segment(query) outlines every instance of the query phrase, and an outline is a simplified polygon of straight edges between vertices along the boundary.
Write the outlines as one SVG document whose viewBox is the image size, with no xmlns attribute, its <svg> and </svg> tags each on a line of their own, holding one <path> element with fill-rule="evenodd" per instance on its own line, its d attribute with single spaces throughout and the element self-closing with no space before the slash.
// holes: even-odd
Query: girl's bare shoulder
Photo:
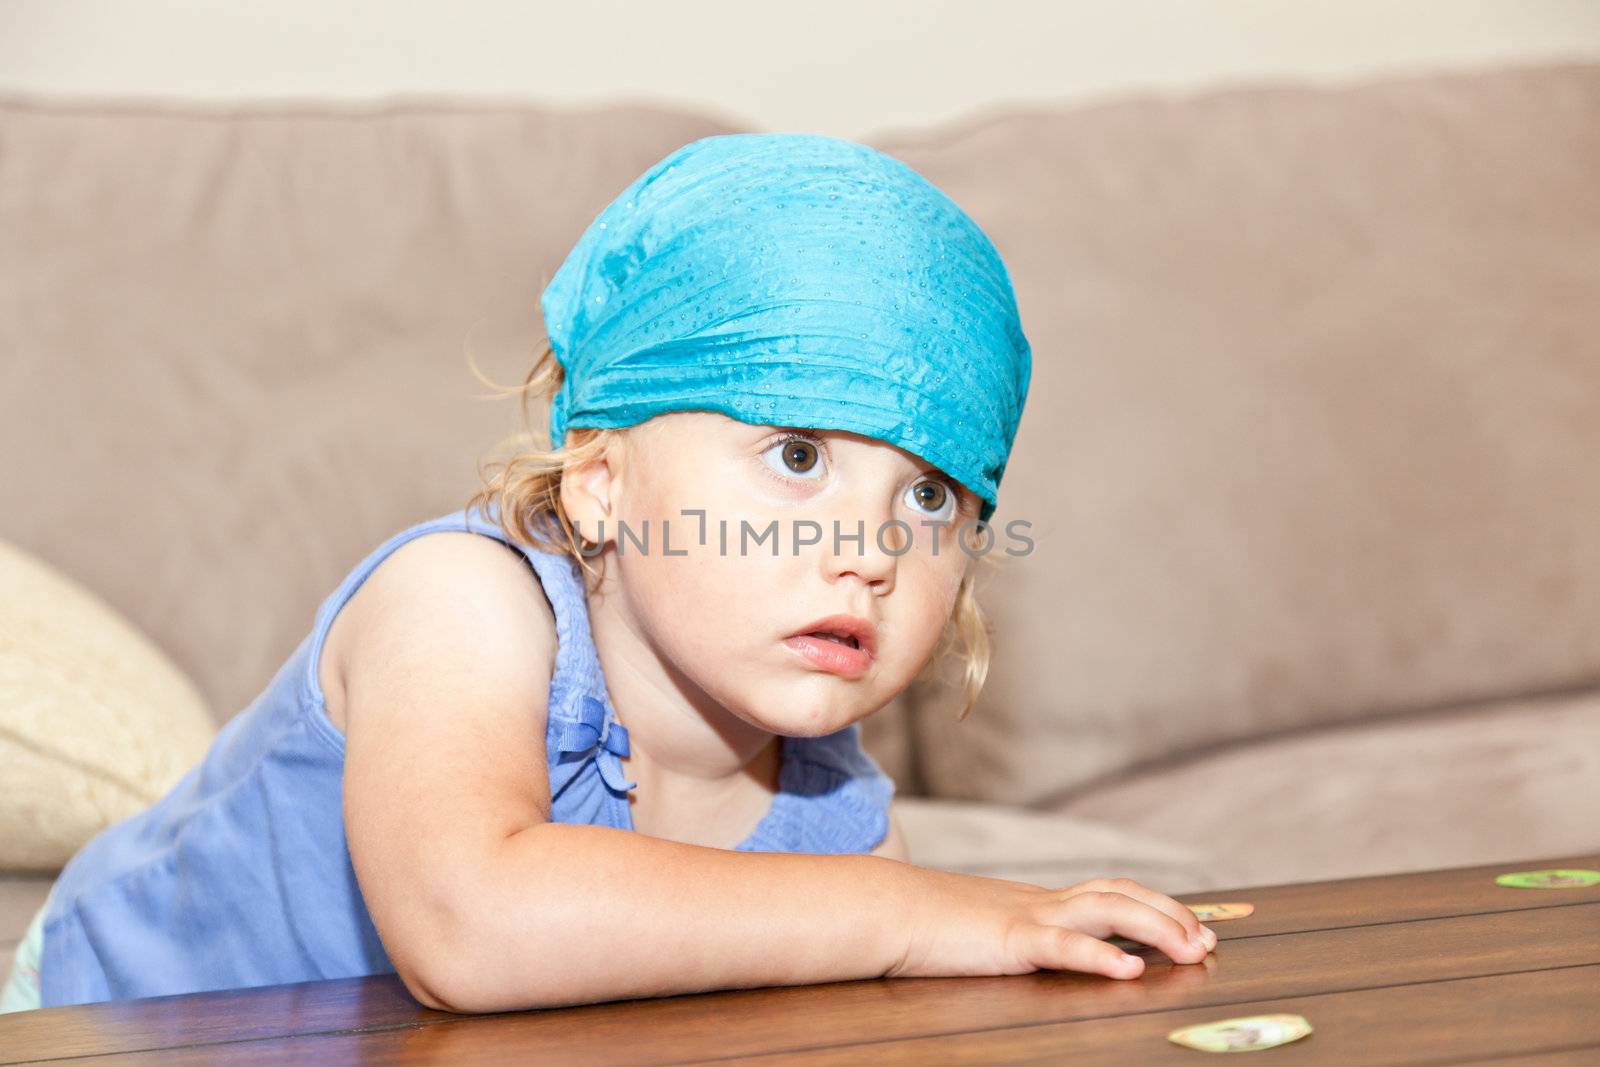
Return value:
<svg viewBox="0 0 1600 1067">
<path fill-rule="evenodd" d="M 381 562 L 337 613 L 325 638 L 318 673 L 328 716 L 341 733 L 347 732 L 347 684 L 354 661 L 360 657 L 405 655 L 415 666 L 439 640 L 451 637 L 438 629 L 447 626 L 457 639 L 478 641 L 486 670 L 493 655 L 511 669 L 536 671 L 547 683 L 554 673 L 557 622 L 538 575 L 519 550 L 492 537 L 466 531 L 436 531 L 404 543 Z"/>
<path fill-rule="evenodd" d="M 555 623 L 538 576 L 518 550 L 481 534 L 441 530 L 406 542 L 383 561 L 339 613 L 349 612 L 337 662 L 344 685 L 343 819 L 352 866 L 380 939 L 409 989 L 432 989 L 425 978 L 457 949 L 461 915 L 479 908 L 498 891 L 492 875 L 505 840 L 550 818 L 551 802 L 545 742 L 556 641 Z"/>
</svg>

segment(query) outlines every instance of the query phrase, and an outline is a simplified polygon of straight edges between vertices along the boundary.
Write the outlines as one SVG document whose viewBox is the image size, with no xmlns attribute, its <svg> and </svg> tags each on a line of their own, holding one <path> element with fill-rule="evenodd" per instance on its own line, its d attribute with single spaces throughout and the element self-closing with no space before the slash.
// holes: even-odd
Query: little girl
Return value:
<svg viewBox="0 0 1600 1067">
<path fill-rule="evenodd" d="M 1005 266 L 985 234 L 951 200 L 902 163 L 861 145 L 820 135 L 713 136 L 684 146 L 646 171 L 592 222 L 542 295 L 549 350 L 518 393 L 550 400 L 550 450 L 528 450 L 501 465 L 463 510 L 405 529 L 372 551 L 322 604 L 311 631 L 259 697 L 223 728 L 206 756 L 156 805 L 99 833 L 63 869 L 18 953 L 6 1007 L 50 1006 L 394 972 L 422 1005 L 457 1012 L 494 1012 L 721 989 L 880 977 L 1013 974 L 1054 967 L 1132 979 L 1145 964 L 1102 939 L 1116 934 L 1156 947 L 1181 964 L 1202 961 L 1216 940 L 1179 902 L 1123 878 L 1054 888 L 913 866 L 889 810 L 894 785 L 859 745 L 858 723 L 901 693 L 931 658 L 948 621 L 968 638 L 968 708 L 988 666 L 962 532 L 990 519 L 1029 383 L 1031 359 Z"/>
</svg>

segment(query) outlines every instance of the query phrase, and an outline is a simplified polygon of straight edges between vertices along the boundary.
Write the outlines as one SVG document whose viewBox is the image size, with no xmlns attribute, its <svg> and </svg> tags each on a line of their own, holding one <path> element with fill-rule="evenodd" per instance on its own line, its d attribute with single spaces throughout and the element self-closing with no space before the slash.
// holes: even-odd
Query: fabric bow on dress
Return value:
<svg viewBox="0 0 1600 1067">
<path fill-rule="evenodd" d="M 620 759 L 631 754 L 627 731 L 621 723 L 607 716 L 605 702 L 586 692 L 574 702 L 571 710 L 572 718 L 557 718 L 552 724 L 551 737 L 555 748 L 563 754 L 562 763 L 567 764 L 566 756 L 590 757 L 591 752 L 603 782 L 614 792 L 623 793 L 636 787 L 637 783 L 627 781 Z M 573 762 L 573 773 L 588 759 L 581 758 Z"/>
</svg>

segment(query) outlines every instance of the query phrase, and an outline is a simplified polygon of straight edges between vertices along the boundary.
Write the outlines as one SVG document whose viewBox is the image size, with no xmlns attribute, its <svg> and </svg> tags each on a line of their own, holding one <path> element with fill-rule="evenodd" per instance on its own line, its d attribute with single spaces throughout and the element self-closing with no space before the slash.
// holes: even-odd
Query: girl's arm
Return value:
<svg viewBox="0 0 1600 1067">
<path fill-rule="evenodd" d="M 460 965 L 442 986 L 451 1011 L 490 1012 L 706 991 L 881 977 L 893 968 L 907 949 L 903 920 L 921 868 L 876 856 L 742 852 L 685 844 L 607 827 L 547 823 L 529 828 L 507 839 L 485 866 L 474 907 L 464 913 L 456 934 Z"/>
<path fill-rule="evenodd" d="M 544 737 L 556 638 L 549 606 L 521 555 L 482 535 L 450 533 L 418 538 L 391 554 L 344 609 L 354 612 L 340 659 L 347 736 L 345 814 L 351 857 L 371 916 L 401 979 L 420 1003 L 446 1011 L 494 1012 L 723 989 L 902 975 L 1002 974 L 1055 966 L 1133 978 L 1144 964 L 1099 939 L 1116 933 L 1158 946 L 1181 963 L 1203 959 L 1207 945 L 1188 941 L 1202 929 L 1185 906 L 1133 883 L 1094 883 L 1062 890 L 920 868 L 885 856 L 749 853 L 685 844 L 606 827 L 552 823 Z"/>
</svg>

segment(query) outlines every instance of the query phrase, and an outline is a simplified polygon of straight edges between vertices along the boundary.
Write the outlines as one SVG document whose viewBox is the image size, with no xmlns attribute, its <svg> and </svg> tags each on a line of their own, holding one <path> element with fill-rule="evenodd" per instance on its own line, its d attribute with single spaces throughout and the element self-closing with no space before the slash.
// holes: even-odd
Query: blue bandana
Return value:
<svg viewBox="0 0 1600 1067">
<path fill-rule="evenodd" d="M 708 409 L 750 424 L 847 430 L 897 445 L 965 485 L 982 500 L 981 519 L 990 519 L 1028 388 L 1032 360 L 1005 265 L 987 236 L 952 200 L 906 165 L 866 146 L 820 134 L 738 134 L 707 137 L 678 148 L 638 178 L 592 221 L 547 287 L 541 301 L 550 344 L 566 375 L 551 408 L 551 444 L 559 448 L 568 426 L 625 428 L 666 412 Z"/>
</svg>

